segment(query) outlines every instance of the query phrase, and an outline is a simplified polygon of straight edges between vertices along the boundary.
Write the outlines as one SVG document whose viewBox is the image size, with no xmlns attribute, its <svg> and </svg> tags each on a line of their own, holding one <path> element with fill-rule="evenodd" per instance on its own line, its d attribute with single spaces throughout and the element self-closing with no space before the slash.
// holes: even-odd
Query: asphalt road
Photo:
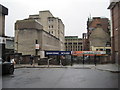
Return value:
<svg viewBox="0 0 120 90">
<path fill-rule="evenodd" d="M 15 71 L 14 75 L 11 75 L 3 76 L 2 80 L 3 80 L 2 84 L 3 88 L 117 88 L 118 86 L 118 75 L 117 73 L 113 73 L 105 71 L 101 71 L 94 69 L 85 69 L 63 68 L 18 68 L 20 69 L 15 69 Z"/>
</svg>

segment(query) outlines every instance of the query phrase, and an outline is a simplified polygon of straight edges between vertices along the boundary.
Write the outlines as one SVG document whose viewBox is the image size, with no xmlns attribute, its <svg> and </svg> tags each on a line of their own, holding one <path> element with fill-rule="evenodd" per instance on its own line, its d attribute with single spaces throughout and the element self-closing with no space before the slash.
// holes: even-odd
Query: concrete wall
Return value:
<svg viewBox="0 0 120 90">
<path fill-rule="evenodd" d="M 59 42 L 60 43 L 58 39 L 51 35 L 48 34 L 50 33 L 45 32 L 42 30 L 37 30 L 31 29 L 27 30 L 28 29 L 24 30 L 18 30 L 20 31 L 16 30 L 19 32 L 18 37 L 18 45 L 16 45 L 16 50 L 18 50 L 18 53 L 22 53 L 24 55 L 35 55 L 35 43 L 36 45 L 35 41 L 38 40 L 38 44 L 40 45 L 40 49 L 38 53 L 40 56 L 40 51 L 49 50 L 60 50 L 60 46 Z"/>
<path fill-rule="evenodd" d="M 15 50 L 19 51 L 18 52 L 18 53 L 22 53 L 24 55 L 35 55 L 35 41 L 37 38 L 37 34 L 36 30 L 29 30 L 25 29 L 27 30 L 23 29 L 25 30 L 18 30 L 17 29 L 18 33 L 17 37 L 18 35 L 17 40 L 18 44 L 16 45 L 15 46 Z"/>
<path fill-rule="evenodd" d="M 60 50 L 60 43 L 59 39 L 58 39 L 55 37 L 46 32 L 42 31 L 41 32 L 42 38 L 41 36 L 42 41 L 42 45 L 41 49 L 42 51 L 45 50 Z"/>
<path fill-rule="evenodd" d="M 107 42 L 110 42 L 110 38 L 109 34 L 105 32 L 102 28 L 97 28 L 93 31 L 92 32 L 90 36 L 90 40 L 89 38 L 90 42 L 90 48 L 91 46 L 100 47 L 105 47 Z"/>
</svg>

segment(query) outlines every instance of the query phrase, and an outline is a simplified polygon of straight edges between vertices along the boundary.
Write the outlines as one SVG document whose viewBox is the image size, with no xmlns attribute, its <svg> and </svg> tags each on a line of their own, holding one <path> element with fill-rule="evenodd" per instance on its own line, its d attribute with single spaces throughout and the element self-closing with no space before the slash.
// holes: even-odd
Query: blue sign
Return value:
<svg viewBox="0 0 120 90">
<path fill-rule="evenodd" d="M 59 51 L 45 51 L 45 54 L 48 55 L 59 55 Z"/>
<path fill-rule="evenodd" d="M 71 51 L 60 51 L 60 55 L 71 55 Z"/>
<path fill-rule="evenodd" d="M 45 55 L 71 55 L 71 51 L 45 51 Z"/>
</svg>

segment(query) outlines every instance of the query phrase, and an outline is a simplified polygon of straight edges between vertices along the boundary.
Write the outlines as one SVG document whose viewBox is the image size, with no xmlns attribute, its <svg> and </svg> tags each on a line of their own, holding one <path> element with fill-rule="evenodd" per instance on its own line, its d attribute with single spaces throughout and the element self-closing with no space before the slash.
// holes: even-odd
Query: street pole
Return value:
<svg viewBox="0 0 120 90">
<path fill-rule="evenodd" d="M 5 42 L 6 44 L 5 39 L 4 37 L 0 37 L 0 42 L 1 40 L 0 45 L 0 59 L 1 57 L 4 61 L 5 59 L 6 56 L 5 55 Z"/>
<path fill-rule="evenodd" d="M 73 64 L 73 56 L 71 54 L 71 67 Z"/>
<path fill-rule="evenodd" d="M 94 63 L 96 67 L 96 53 L 94 56 Z"/>
<path fill-rule="evenodd" d="M 84 53 L 83 55 L 83 68 L 84 66 Z"/>
<path fill-rule="evenodd" d="M 48 60 L 48 69 L 49 67 L 49 58 Z"/>
</svg>

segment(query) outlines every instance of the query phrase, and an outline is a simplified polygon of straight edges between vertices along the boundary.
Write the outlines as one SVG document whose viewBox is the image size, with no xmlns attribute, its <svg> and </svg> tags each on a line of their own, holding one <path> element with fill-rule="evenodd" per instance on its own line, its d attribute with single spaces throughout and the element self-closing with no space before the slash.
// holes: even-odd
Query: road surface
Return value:
<svg viewBox="0 0 120 90">
<path fill-rule="evenodd" d="M 117 88 L 118 86 L 118 75 L 117 73 L 113 73 L 105 71 L 101 71 L 94 69 L 90 69 L 68 68 L 18 68 L 20 69 L 15 69 L 15 71 L 14 75 L 9 75 L 3 76 L 3 88 Z"/>
</svg>

